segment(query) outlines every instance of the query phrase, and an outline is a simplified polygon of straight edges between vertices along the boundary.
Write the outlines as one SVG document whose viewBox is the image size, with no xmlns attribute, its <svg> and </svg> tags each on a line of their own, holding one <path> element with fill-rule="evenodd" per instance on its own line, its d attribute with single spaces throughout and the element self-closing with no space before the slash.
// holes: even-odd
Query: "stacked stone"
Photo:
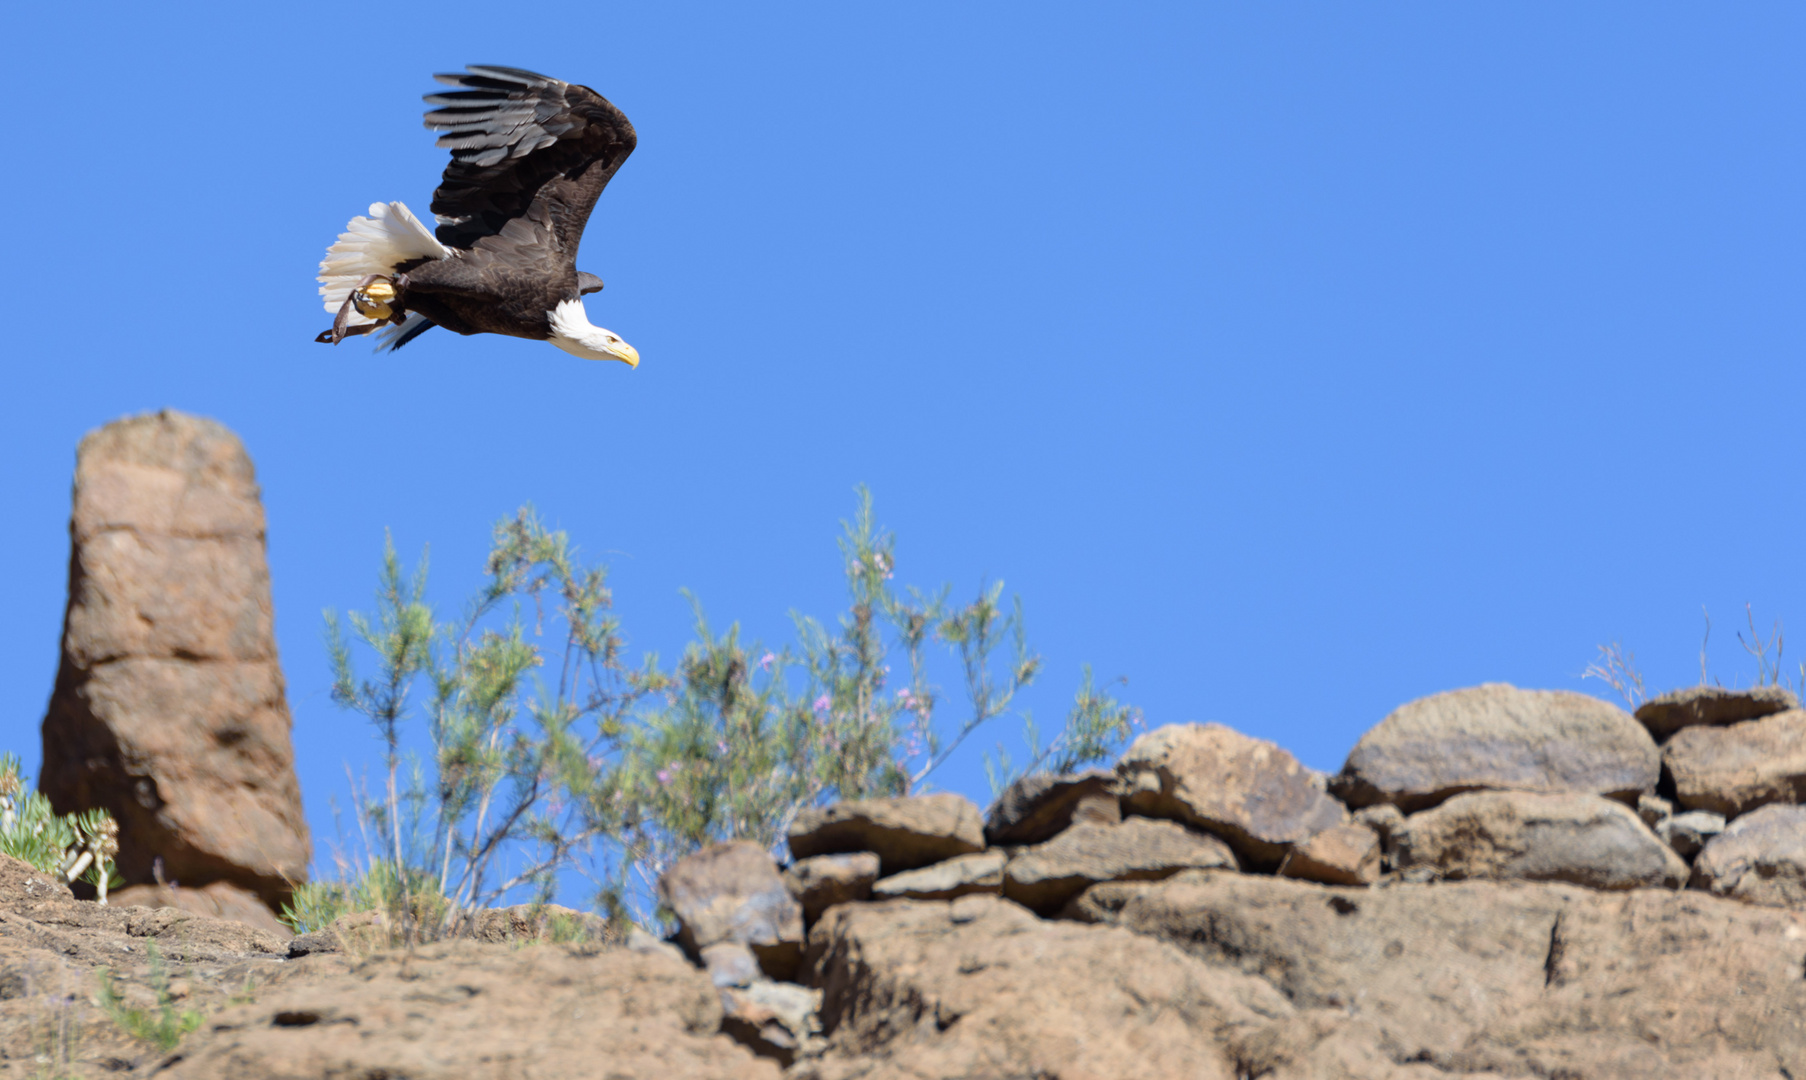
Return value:
<svg viewBox="0 0 1806 1080">
<path fill-rule="evenodd" d="M 1806 801 L 1806 713 L 1792 693 L 1776 685 L 1740 690 L 1704 686 L 1674 691 L 1643 704 L 1635 714 L 1660 743 L 1665 799 L 1651 800 L 1644 810 L 1655 831 L 1691 862 L 1691 885 L 1721 896 L 1767 906 L 1792 907 L 1806 904 L 1806 808 L 1798 804 Z"/>
</svg>

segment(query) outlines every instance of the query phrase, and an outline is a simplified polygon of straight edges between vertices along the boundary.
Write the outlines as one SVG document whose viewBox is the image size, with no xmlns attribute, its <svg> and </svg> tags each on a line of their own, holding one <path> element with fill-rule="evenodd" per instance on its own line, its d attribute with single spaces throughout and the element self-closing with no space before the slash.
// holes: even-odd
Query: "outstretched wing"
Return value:
<svg viewBox="0 0 1806 1080">
<path fill-rule="evenodd" d="M 573 265 L 585 224 L 602 190 L 634 148 L 636 137 L 631 123 L 617 108 L 593 90 L 515 68 L 471 65 L 465 74 L 438 74 L 434 79 L 459 89 L 425 96 L 425 101 L 438 107 L 424 114 L 427 128 L 441 132 L 437 144 L 453 153 L 430 207 L 439 221 L 435 236 L 446 245 L 466 249 L 482 247 L 504 257 L 555 258 L 567 268 Z M 508 250 L 529 239 L 522 226 L 531 226 L 535 235 L 526 246 L 541 249 L 532 255 Z"/>
</svg>

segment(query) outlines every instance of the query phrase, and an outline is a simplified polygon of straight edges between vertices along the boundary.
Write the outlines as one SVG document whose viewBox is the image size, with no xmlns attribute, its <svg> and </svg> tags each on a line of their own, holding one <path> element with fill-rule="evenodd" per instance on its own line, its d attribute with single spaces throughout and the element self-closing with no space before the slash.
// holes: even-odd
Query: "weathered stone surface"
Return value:
<svg viewBox="0 0 1806 1080">
<path fill-rule="evenodd" d="M 877 879 L 880 867 L 878 856 L 870 852 L 851 852 L 839 854 L 818 856 L 799 860 L 785 870 L 784 877 L 787 886 L 802 905 L 805 925 L 811 927 L 826 909 L 836 904 L 864 900 L 870 897 L 872 885 Z"/>
<path fill-rule="evenodd" d="M 1460 792 L 1478 789 L 1592 793 L 1634 804 L 1640 794 L 1653 791 L 1660 774 L 1660 752 L 1646 729 L 1628 714 L 1598 699 L 1572 692 L 1521 690 L 1501 682 L 1428 696 L 1400 707 L 1361 737 L 1340 774 L 1331 781 L 1331 790 L 1352 808 L 1390 801 L 1408 813 L 1428 808 Z"/>
<path fill-rule="evenodd" d="M 1217 724 L 1163 726 L 1136 739 L 1116 766 L 1123 781 L 1123 808 L 1143 816 L 1175 819 L 1218 834 L 1251 865 L 1276 866 L 1290 846 L 1342 821 L 1345 809 L 1325 792 L 1315 776 L 1284 749 Z"/>
<path fill-rule="evenodd" d="M 702 948 L 700 952 L 700 964 L 709 975 L 713 984 L 719 988 L 748 986 L 763 975 L 756 957 L 748 946 L 736 941 L 722 941 Z"/>
<path fill-rule="evenodd" d="M 1159 942 L 1110 928 L 1044 921 L 1000 897 L 970 896 L 948 903 L 896 902 L 832 908 L 811 934 L 808 967 L 812 983 L 824 991 L 822 1015 L 830 1046 L 822 1057 L 798 1062 L 791 1080 L 942 1080 L 1029 1077 L 1110 1080 L 1231 1080 L 1239 1074 L 1224 1042 L 1294 1011 L 1282 997 L 1261 979 L 1204 965 Z"/>
<path fill-rule="evenodd" d="M 1638 797 L 1636 807 L 1639 818 L 1653 829 L 1662 821 L 1674 815 L 1674 806 L 1670 801 L 1654 794 L 1645 794 Z"/>
<path fill-rule="evenodd" d="M 1791 691 L 1779 686 L 1766 686 L 1737 690 L 1714 686 L 1698 686 L 1673 691 L 1649 700 L 1637 708 L 1635 715 L 1659 742 L 1685 727 L 1699 725 L 1725 725 L 1754 719 L 1801 707 Z"/>
<path fill-rule="evenodd" d="M 798 1054 L 817 1050 L 822 1042 L 819 1014 L 822 992 L 794 984 L 760 979 L 741 986 L 721 989 L 721 1001 L 724 1012 L 722 1031 L 762 1057 L 770 1058 L 785 1066 L 790 1065 Z"/>
<path fill-rule="evenodd" d="M 1358 822 L 1349 822 L 1328 828 L 1293 848 L 1281 865 L 1279 873 L 1283 876 L 1336 885 L 1370 885 L 1379 879 L 1382 869 L 1382 846 L 1379 834 L 1369 826 Z"/>
<path fill-rule="evenodd" d="M 736 942 L 749 946 L 766 972 L 776 978 L 790 978 L 800 957 L 803 938 L 802 908 L 788 890 L 770 855 L 756 842 L 738 841 L 713 846 L 676 862 L 659 882 L 660 897 L 679 921 L 679 942 L 692 957 L 700 959 L 703 948 L 722 942 Z"/>
<path fill-rule="evenodd" d="M 809 808 L 799 813 L 787 837 L 792 855 L 797 860 L 839 852 L 869 851 L 879 855 L 883 877 L 985 849 L 982 825 L 976 806 L 960 795 L 945 793 L 925 796 L 885 798 L 839 803 L 823 808 Z"/>
<path fill-rule="evenodd" d="M 165 878 L 193 888 L 221 880 L 254 892 L 273 908 L 288 897 L 291 881 L 305 880 L 311 847 L 294 770 L 288 709 L 275 645 L 262 511 L 252 465 L 237 437 L 216 423 L 168 411 L 119 421 L 89 434 L 79 447 L 75 480 L 69 594 L 57 681 L 43 725 L 43 766 L 39 786 L 60 813 L 103 806 L 120 823 L 118 870 L 129 884 L 154 884 L 159 857 Z"/>
<path fill-rule="evenodd" d="M 225 882 L 216 882 L 196 888 L 135 885 L 118 890 L 109 897 L 110 905 L 122 907 L 175 908 L 220 919 L 238 921 L 284 938 L 292 936 L 292 932 L 256 895 Z"/>
<path fill-rule="evenodd" d="M 1190 868 L 1238 867 L 1233 851 L 1217 837 L 1192 830 L 1171 821 L 1132 816 L 1116 824 L 1079 822 L 1046 843 L 1017 852 L 1004 869 L 1003 895 L 1041 914 L 1053 914 L 1084 889 L 1101 881 L 1158 879 Z"/>
<path fill-rule="evenodd" d="M 984 827 L 986 839 L 991 845 L 1029 845 L 1043 843 L 1066 829 L 1076 819 L 1108 823 L 1122 820 L 1115 773 L 1105 770 L 1091 770 L 1076 774 L 1037 773 L 1020 778 L 1008 786 L 986 814 Z"/>
<path fill-rule="evenodd" d="M 960 856 L 929 866 L 879 879 L 872 887 L 872 898 L 879 900 L 949 900 L 972 893 L 998 893 L 1002 889 L 1006 854 L 1001 851 L 987 851 Z"/>
<path fill-rule="evenodd" d="M 1678 731 L 1663 747 L 1663 762 L 1674 779 L 1678 802 L 1689 809 L 1706 810 L 1732 818 L 1771 802 L 1806 802 L 1806 710 L 1795 709 L 1763 718 L 1722 726 L 1693 726 Z"/>
<path fill-rule="evenodd" d="M 676 959 L 621 949 L 545 945 L 519 948 L 446 941 L 408 951 L 384 951 L 362 959 L 344 978 L 288 978 L 247 1004 L 224 1008 L 183 1045 L 180 1059 L 157 1075 L 175 1080 L 322 1080 L 341 1077 L 406 1077 L 412 1080 L 511 1080 L 522 1077 L 556 1077 L 562 1080 L 663 1080 L 670 1077 L 730 1080 L 777 1080 L 778 1066 L 717 1033 L 724 1018 L 718 992 L 703 973 Z M 326 957 L 297 961 L 297 966 L 336 959 Z"/>
<path fill-rule="evenodd" d="M 1752 904 L 1779 907 L 1806 908 L 1806 806 L 1770 804 L 1735 820 L 1702 848 L 1693 865 L 1693 884 L 1714 894 Z"/>
<path fill-rule="evenodd" d="M 1314 1080 L 1320 1077 L 1583 1077 L 1587 1080 L 1806 1075 L 1806 914 L 1747 907 L 1694 891 L 1598 892 L 1562 884 L 1464 882 L 1354 890 L 1220 871 L 1192 871 L 1158 882 L 1096 885 L 1073 906 L 1085 917 L 1167 941 L 1212 965 L 1260 976 L 1282 991 L 1295 1011 L 1256 1037 L 1241 1040 L 1245 1076 Z M 1421 1062 L 1422 1074 L 1401 1071 Z"/>
<path fill-rule="evenodd" d="M 1723 816 L 1705 811 L 1691 811 L 1678 815 L 1672 815 L 1659 822 L 1655 830 L 1659 838 L 1684 859 L 1691 859 L 1712 839 L 1724 831 L 1726 822 Z"/>
<path fill-rule="evenodd" d="M 1630 808 L 1601 796 L 1507 791 L 1482 791 L 1459 795 L 1432 809 L 1411 815 L 1399 840 L 1398 860 L 1401 868 L 1432 867 L 1443 877 L 1457 879 L 1487 878 L 1569 882 L 1603 890 L 1682 885 L 1690 874 L 1685 863 L 1650 831 Z"/>
</svg>

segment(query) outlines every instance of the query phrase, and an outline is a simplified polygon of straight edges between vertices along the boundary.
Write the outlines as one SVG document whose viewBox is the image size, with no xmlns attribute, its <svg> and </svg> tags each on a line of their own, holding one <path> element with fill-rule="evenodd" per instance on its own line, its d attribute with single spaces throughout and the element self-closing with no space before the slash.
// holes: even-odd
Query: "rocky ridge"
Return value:
<svg viewBox="0 0 1806 1080">
<path fill-rule="evenodd" d="M 1682 734 L 1785 719 L 1788 709 L 1740 718 L 1716 694 L 1711 721 L 1674 726 L 1665 738 L 1610 706 L 1496 685 L 1412 702 L 1408 723 L 1365 740 L 1338 777 L 1315 775 L 1278 747 L 1215 725 L 1175 725 L 1144 734 L 1112 770 L 1019 780 L 986 814 L 954 794 L 841 804 L 798 815 L 787 867 L 755 844 L 721 844 L 677 862 L 660 887 L 678 925 L 672 940 L 545 942 L 543 912 L 490 912 L 472 939 L 394 951 L 350 925 L 290 942 L 189 912 L 99 909 L 29 875 L 0 876 L 0 1016 L 15 1041 L 43 1028 L 47 982 L 28 963 L 63 965 L 63 991 L 144 936 L 184 947 L 183 991 L 208 1020 L 170 1056 L 89 1029 L 96 1049 L 84 1061 L 129 1076 L 789 1077 L 798 1080 L 1249 1078 L 1372 1080 L 1806 1075 L 1806 810 L 1785 795 L 1731 816 L 1684 808 L 1657 767 Z M 1569 757 L 1561 762 L 1535 748 L 1541 724 Z M 0 1075 L 30 1075 L 24 1055 L 8 1050 Z M 1458 748 L 1431 773 L 1429 746 Z M 1405 766 L 1384 760 L 1388 742 L 1404 747 Z"/>
</svg>

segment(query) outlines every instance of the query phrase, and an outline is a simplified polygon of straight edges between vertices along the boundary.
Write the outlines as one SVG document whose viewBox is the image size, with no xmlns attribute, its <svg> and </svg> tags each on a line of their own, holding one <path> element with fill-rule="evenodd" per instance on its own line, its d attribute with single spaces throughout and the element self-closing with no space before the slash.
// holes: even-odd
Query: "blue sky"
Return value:
<svg viewBox="0 0 1806 1080">
<path fill-rule="evenodd" d="M 1761 624 L 1806 613 L 1798 556 L 1806 174 L 1806 13 L 1785 5 L 974 5 L 514 5 L 437 4 L 406 13 L 352 5 L 101 5 L 17 10 L 4 196 L 12 235 L 1 267 L 9 423 L 0 426 L 10 617 L 0 621 L 0 741 L 35 765 L 64 602 L 69 477 L 79 436 L 116 416 L 169 406 L 221 419 L 244 437 L 265 487 L 278 626 L 307 811 L 324 842 L 345 774 L 377 759 L 368 730 L 328 701 L 320 610 L 368 606 L 385 528 L 410 555 L 431 542 L 436 596 L 450 606 L 477 584 L 489 523 L 527 501 L 612 567 L 618 607 L 634 645 L 673 659 L 689 636 L 688 587 L 716 620 L 773 643 L 789 639 L 789 610 L 831 616 L 843 601 L 834 536 L 863 482 L 900 538 L 900 579 L 970 592 L 989 578 L 1021 594 L 1047 673 L 1027 700 L 1045 726 L 1065 708 L 1083 662 L 1120 677 L 1151 724 L 1214 720 L 1283 744 L 1315 768 L 1335 769 L 1361 733 L 1404 700 L 1485 680 L 1606 693 L 1578 677 L 1600 643 L 1622 639 L 1656 689 L 1697 680 L 1703 606 L 1713 615 L 1712 673 L 1728 683 L 1751 678 L 1733 633 L 1750 602 Z M 325 245 L 372 200 L 401 199 L 423 213 L 445 159 L 418 121 L 430 74 L 472 61 L 524 66 L 595 87 L 634 119 L 641 142 L 592 217 L 580 264 L 609 283 L 588 309 L 642 351 L 640 369 L 578 361 L 539 343 L 432 333 L 393 357 L 310 341 L 326 324 L 312 278 Z M 986 799 L 976 747 L 939 776 L 944 786 Z"/>
</svg>

